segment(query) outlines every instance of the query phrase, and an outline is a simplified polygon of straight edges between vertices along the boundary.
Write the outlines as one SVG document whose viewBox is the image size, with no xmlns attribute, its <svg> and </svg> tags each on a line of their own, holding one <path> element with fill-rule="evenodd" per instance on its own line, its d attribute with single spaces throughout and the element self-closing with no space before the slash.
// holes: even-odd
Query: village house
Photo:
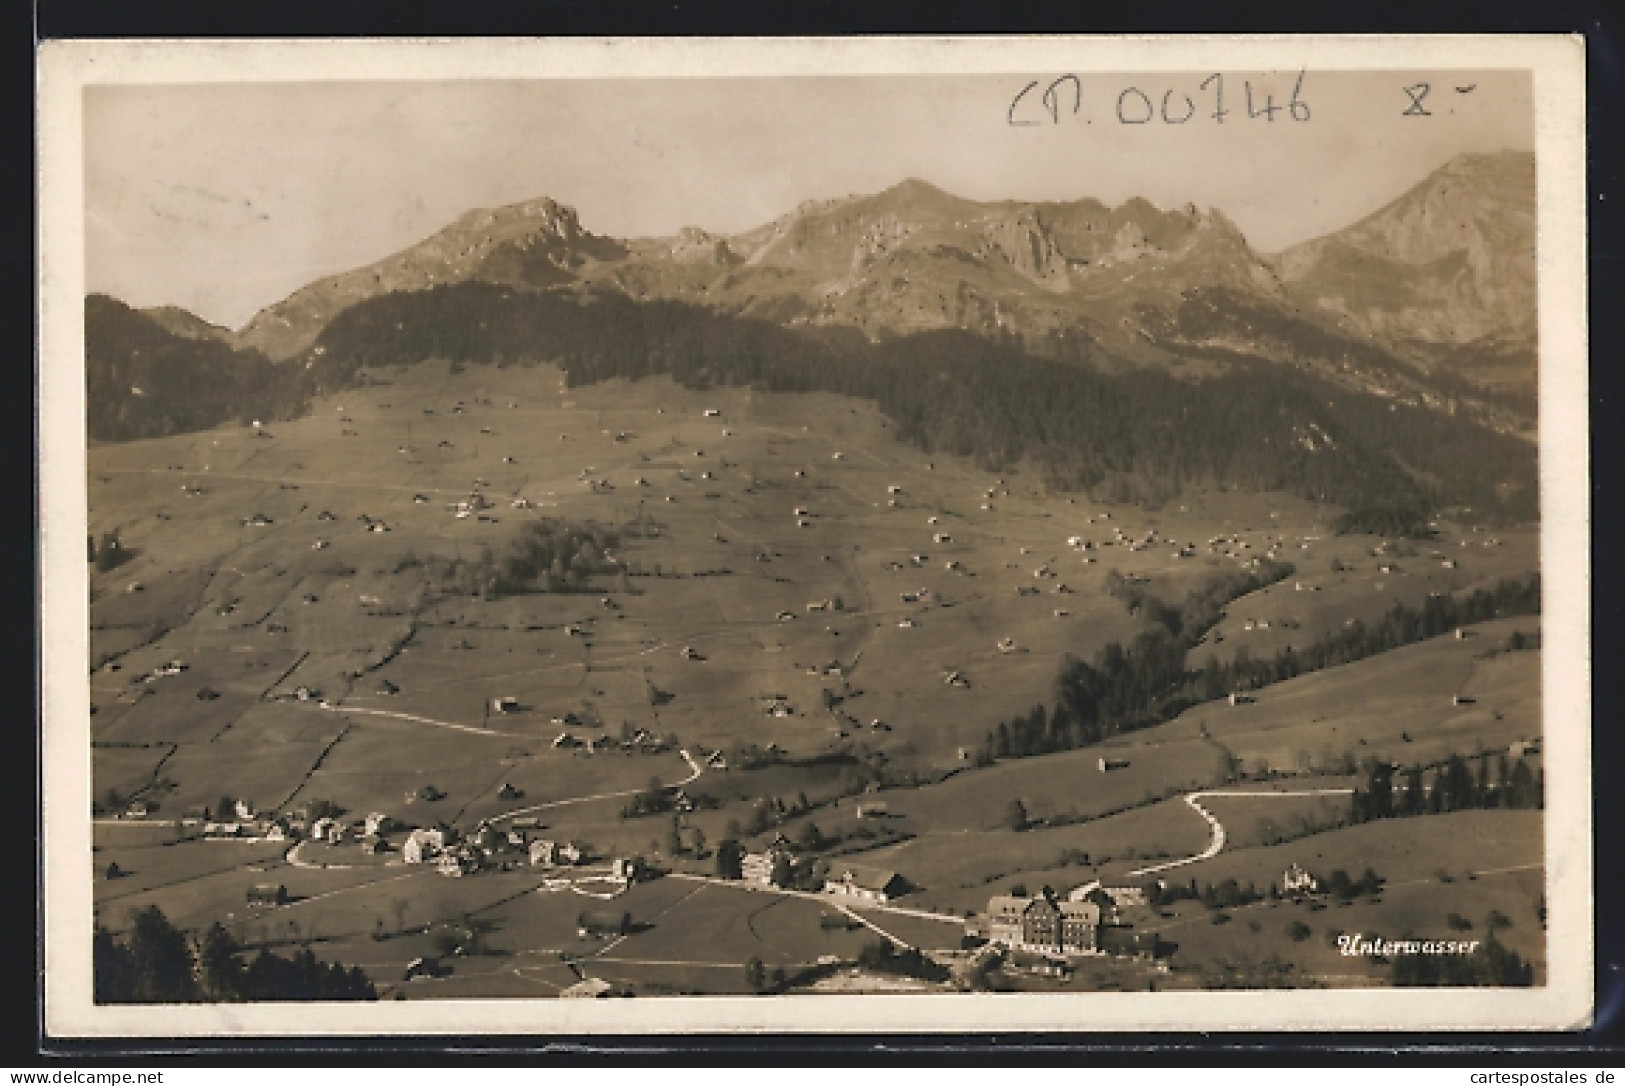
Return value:
<svg viewBox="0 0 1625 1086">
<path fill-rule="evenodd" d="M 781 832 L 762 851 L 745 853 L 741 861 L 741 878 L 746 881 L 769 885 L 782 886 L 793 880 L 800 861 L 793 851 L 787 838 Z M 779 880 L 775 880 L 775 869 L 780 867 L 779 860 L 782 856 L 784 861 Z"/>
<path fill-rule="evenodd" d="M 986 934 L 989 941 L 1020 950 L 1052 955 L 1081 955 L 1098 953 L 1100 948 L 1101 907 L 1092 900 L 1057 900 L 1052 893 L 1035 897 L 996 896 L 990 899 L 987 912 Z"/>
<path fill-rule="evenodd" d="M 247 891 L 246 898 L 247 905 L 251 907 L 262 906 L 282 906 L 288 903 L 288 893 L 285 885 L 277 884 L 256 884 Z"/>
<path fill-rule="evenodd" d="M 643 881 L 647 876 L 647 869 L 641 857 L 633 857 L 627 858 L 617 857 L 612 861 L 611 870 L 611 877 L 626 886 L 636 882 Z"/>
<path fill-rule="evenodd" d="M 856 898 L 870 903 L 884 903 L 906 892 L 908 884 L 897 872 L 856 864 L 850 865 L 832 866 L 823 888 L 825 893 Z"/>
<path fill-rule="evenodd" d="M 449 877 L 461 877 L 478 869 L 478 858 L 466 849 L 441 851 L 435 862 L 437 873 Z"/>
<path fill-rule="evenodd" d="M 534 866 L 553 866 L 560 862 L 558 843 L 549 840 L 537 839 L 530 842 L 528 852 L 530 864 Z"/>
<path fill-rule="evenodd" d="M 411 832 L 402 845 L 402 858 L 405 863 L 412 864 L 425 863 L 444 848 L 444 835 L 440 830 L 419 828 Z"/>
<path fill-rule="evenodd" d="M 614 988 L 609 982 L 601 978 L 587 978 L 564 989 L 559 994 L 559 998 L 607 998 L 613 994 Z"/>
<path fill-rule="evenodd" d="M 380 812 L 371 812 L 365 818 L 363 824 L 363 836 L 378 836 L 388 831 L 392 826 L 392 821 L 389 816 Z"/>
<path fill-rule="evenodd" d="M 1071 973 L 1071 964 L 1064 958 L 1058 958 L 1045 954 L 1018 950 L 1009 955 L 1007 962 L 1010 967 L 1037 976 L 1064 978 Z"/>
<path fill-rule="evenodd" d="M 1102 882 L 1099 889 L 1109 899 L 1113 912 L 1120 912 L 1137 907 L 1145 907 L 1148 903 L 1148 887 L 1146 883 L 1138 882 L 1116 882 L 1107 880 Z"/>
<path fill-rule="evenodd" d="M 1287 894 L 1314 893 L 1318 890 L 1318 882 L 1315 877 L 1295 862 L 1284 873 L 1282 879 L 1282 891 Z"/>
</svg>

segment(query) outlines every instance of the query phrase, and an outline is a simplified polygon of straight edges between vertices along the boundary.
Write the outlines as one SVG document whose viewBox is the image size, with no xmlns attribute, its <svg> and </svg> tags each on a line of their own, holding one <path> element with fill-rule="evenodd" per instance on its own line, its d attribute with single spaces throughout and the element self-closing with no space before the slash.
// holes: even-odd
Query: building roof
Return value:
<svg viewBox="0 0 1625 1086">
<path fill-rule="evenodd" d="M 560 994 L 561 998 L 600 998 L 605 996 L 612 990 L 613 986 L 602 978 L 593 977 L 585 979 L 564 989 Z"/>
<path fill-rule="evenodd" d="M 1005 895 L 1000 895 L 990 899 L 987 912 L 990 918 L 1004 918 L 1008 919 L 1019 918 L 1031 903 L 1033 899 L 1025 897 L 1017 897 Z"/>
<path fill-rule="evenodd" d="M 841 878 L 860 888 L 875 891 L 889 891 L 901 878 L 895 871 L 869 866 L 852 864 L 839 868 Z"/>
<path fill-rule="evenodd" d="M 1064 919 L 1079 920 L 1093 924 L 1099 924 L 1101 911 L 1099 905 L 1089 900 L 1072 901 L 1068 900 L 1057 901 L 1044 896 L 1022 897 L 1000 895 L 990 898 L 987 912 L 990 920 L 1014 920 L 1022 918 L 1035 907 L 1058 915 Z"/>
<path fill-rule="evenodd" d="M 1099 924 L 1101 911 L 1098 904 L 1089 900 L 1081 901 L 1062 901 L 1058 903 L 1062 919 L 1080 920 L 1094 924 Z"/>
</svg>

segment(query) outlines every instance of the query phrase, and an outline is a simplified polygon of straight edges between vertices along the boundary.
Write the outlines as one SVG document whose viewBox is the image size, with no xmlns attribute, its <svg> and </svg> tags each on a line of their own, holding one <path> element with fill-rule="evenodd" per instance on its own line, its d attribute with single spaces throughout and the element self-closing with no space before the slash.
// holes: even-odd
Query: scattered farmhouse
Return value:
<svg viewBox="0 0 1625 1086">
<path fill-rule="evenodd" d="M 642 858 L 633 856 L 628 858 L 618 857 L 613 860 L 611 866 L 611 878 L 626 886 L 636 882 L 642 881 L 648 877 L 648 871 Z"/>
<path fill-rule="evenodd" d="M 405 863 L 416 864 L 428 862 L 445 847 L 444 833 L 437 829 L 420 829 L 411 831 L 402 846 L 402 858 Z"/>
<path fill-rule="evenodd" d="M 893 871 L 862 865 L 848 865 L 832 866 L 824 884 L 824 892 L 840 896 L 845 896 L 872 903 L 884 903 L 906 892 L 908 884 L 899 874 Z"/>
<path fill-rule="evenodd" d="M 285 885 L 277 884 L 257 884 L 247 890 L 246 901 L 250 907 L 261 906 L 284 906 L 289 900 L 288 892 Z"/>
<path fill-rule="evenodd" d="M 768 886 L 782 887 L 799 885 L 810 868 L 810 861 L 794 852 L 788 839 L 782 834 L 776 834 L 773 839 L 760 851 L 746 853 L 741 859 L 741 880 Z"/>
<path fill-rule="evenodd" d="M 1289 894 L 1312 894 L 1318 891 L 1318 882 L 1314 876 L 1295 862 L 1284 873 L 1282 879 L 1282 892 Z"/>
</svg>

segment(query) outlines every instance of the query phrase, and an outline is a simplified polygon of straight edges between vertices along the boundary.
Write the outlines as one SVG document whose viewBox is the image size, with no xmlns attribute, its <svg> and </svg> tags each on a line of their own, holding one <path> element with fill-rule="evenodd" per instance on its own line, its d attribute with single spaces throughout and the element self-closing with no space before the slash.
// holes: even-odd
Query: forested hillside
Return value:
<svg viewBox="0 0 1625 1086">
<path fill-rule="evenodd" d="M 897 425 L 899 436 L 928 450 L 965 455 L 992 471 L 1030 465 L 1053 487 L 1090 490 L 1109 500 L 1163 502 L 1189 483 L 1283 491 L 1353 509 L 1402 511 L 1406 522 L 1436 506 L 1468 506 L 1484 517 L 1526 519 L 1537 511 L 1535 458 L 1530 445 L 1457 417 L 1332 384 L 1316 375 L 1238 356 L 1223 363 L 1217 376 L 1186 378 L 1160 370 L 1116 369 L 1092 345 L 1035 358 L 1011 338 L 993 341 L 961 331 L 936 331 L 874 342 L 839 329 L 792 329 L 673 302 L 635 302 L 617 294 L 523 293 L 487 284 L 466 283 L 417 293 L 386 295 L 347 309 L 325 329 L 300 371 L 315 390 L 345 388 L 361 370 L 438 358 L 455 365 L 557 362 L 576 384 L 665 373 L 685 386 L 744 385 L 770 391 L 824 391 L 872 399 Z"/>
<path fill-rule="evenodd" d="M 178 334 L 153 317 L 142 313 L 109 296 L 92 294 L 85 302 L 87 427 L 90 439 L 115 441 L 152 437 L 203 429 L 231 419 L 246 424 L 252 420 L 284 417 L 299 410 L 305 398 L 298 375 L 275 366 L 257 351 L 235 350 L 220 340 Z"/>
</svg>

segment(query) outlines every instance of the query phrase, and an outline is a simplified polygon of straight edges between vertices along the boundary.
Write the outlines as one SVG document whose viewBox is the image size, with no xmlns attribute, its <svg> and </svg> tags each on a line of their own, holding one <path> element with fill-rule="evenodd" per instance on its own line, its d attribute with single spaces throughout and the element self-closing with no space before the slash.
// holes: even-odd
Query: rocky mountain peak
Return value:
<svg viewBox="0 0 1625 1086">
<path fill-rule="evenodd" d="M 1535 321 L 1535 179 L 1533 154 L 1523 152 L 1459 155 L 1388 204 L 1345 229 L 1285 250 L 1277 260 L 1283 279 L 1316 306 L 1369 335 L 1397 343 L 1407 339 L 1457 344 L 1486 340 L 1524 342 L 1532 349 Z"/>
</svg>

